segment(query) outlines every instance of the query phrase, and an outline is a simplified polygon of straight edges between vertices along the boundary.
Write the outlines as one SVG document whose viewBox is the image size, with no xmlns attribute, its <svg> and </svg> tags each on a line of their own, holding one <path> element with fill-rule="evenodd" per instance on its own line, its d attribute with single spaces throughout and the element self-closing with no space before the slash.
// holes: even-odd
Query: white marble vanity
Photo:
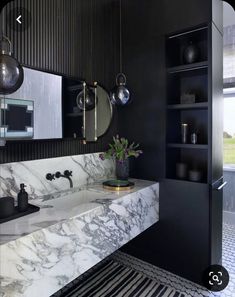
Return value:
<svg viewBox="0 0 235 297">
<path fill-rule="evenodd" d="M 0 296 L 9 297 L 26 297 L 49 296 L 56 292 L 60 289 L 132 239 L 158 221 L 159 217 L 159 184 L 147 181 L 135 180 L 136 186 L 133 190 L 125 192 L 111 192 L 103 189 L 101 181 L 88 185 L 84 185 L 76 188 L 36 197 L 31 202 L 41 207 L 41 211 L 0 225 L 0 279 L 1 283 Z M 104 203 L 97 203 L 96 199 L 104 199 Z"/>
</svg>

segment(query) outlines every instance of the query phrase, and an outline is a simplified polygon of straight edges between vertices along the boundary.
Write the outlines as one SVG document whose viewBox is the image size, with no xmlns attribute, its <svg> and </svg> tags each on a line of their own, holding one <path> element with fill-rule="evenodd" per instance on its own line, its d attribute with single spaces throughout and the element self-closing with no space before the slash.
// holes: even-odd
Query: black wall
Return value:
<svg viewBox="0 0 235 297">
<path fill-rule="evenodd" d="M 102 85 L 109 91 L 115 83 L 115 76 L 118 71 L 119 59 L 119 8 L 117 0 L 41 0 L 15 0 L 7 4 L 3 11 L 6 17 L 12 8 L 17 7 L 24 7 L 31 13 L 32 19 L 32 23 L 29 29 L 23 32 L 15 32 L 7 25 L 5 33 L 11 40 L 14 48 L 14 55 L 23 65 L 40 70 L 86 80 L 88 82 L 98 81 Z M 80 140 L 29 141 L 20 141 L 8 142 L 6 146 L 0 148 L 0 163 L 28 160 L 40 158 L 47 158 L 100 151 L 104 150 L 111 138 L 117 132 L 117 114 L 115 114 L 112 124 L 107 134 L 99 139 L 97 143 L 90 143 L 84 146 Z"/>
<path fill-rule="evenodd" d="M 153 180 L 158 180 L 165 176 L 164 159 L 165 149 L 164 145 L 165 141 L 166 81 L 165 52 L 165 35 L 201 24 L 210 22 L 212 19 L 212 4 L 210 0 L 180 0 L 176 1 L 166 0 L 157 1 L 151 0 L 146 1 L 136 0 L 124 1 L 124 70 L 128 79 L 128 84 L 132 94 L 133 103 L 127 107 L 119 110 L 119 130 L 120 134 L 140 143 L 144 153 L 139 159 L 135 160 L 132 171 L 132 175 L 137 178 L 141 178 Z M 216 3 L 220 0 L 212 0 Z"/>
<path fill-rule="evenodd" d="M 84 78 L 89 82 L 97 81 L 108 86 L 113 85 L 113 77 L 116 73 L 119 60 L 118 35 L 118 13 L 119 13 L 117 0 L 49 0 L 15 0 L 6 5 L 3 11 L 6 16 L 13 7 L 24 7 L 30 12 L 32 19 L 32 23 L 27 31 L 16 33 L 7 26 L 6 33 L 12 41 L 14 48 L 14 55 L 22 64 L 45 71 L 53 72 L 80 79 Z"/>
</svg>

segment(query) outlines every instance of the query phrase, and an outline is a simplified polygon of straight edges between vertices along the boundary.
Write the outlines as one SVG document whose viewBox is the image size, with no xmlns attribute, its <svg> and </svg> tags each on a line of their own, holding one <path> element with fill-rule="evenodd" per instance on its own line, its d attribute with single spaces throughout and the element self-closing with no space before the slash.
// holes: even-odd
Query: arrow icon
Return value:
<svg viewBox="0 0 235 297">
<path fill-rule="evenodd" d="M 20 24 L 22 24 L 21 17 L 22 19 L 22 15 L 21 15 L 15 20 Z"/>
</svg>

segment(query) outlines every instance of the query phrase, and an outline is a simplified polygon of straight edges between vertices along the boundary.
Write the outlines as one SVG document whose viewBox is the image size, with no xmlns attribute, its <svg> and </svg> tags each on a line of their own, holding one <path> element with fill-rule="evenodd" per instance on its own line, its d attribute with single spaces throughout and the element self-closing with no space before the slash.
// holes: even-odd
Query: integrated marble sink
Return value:
<svg viewBox="0 0 235 297">
<path fill-rule="evenodd" d="M 49 297 L 72 281 L 154 224 L 159 220 L 159 184 L 147 181 L 135 180 L 136 186 L 133 190 L 125 192 L 110 192 L 103 189 L 101 182 L 81 188 L 56 193 L 40 197 L 30 202 L 40 206 L 41 211 L 0 225 L 0 296 L 7 297 Z"/>
<path fill-rule="evenodd" d="M 104 201 L 110 202 L 110 194 L 105 194 L 101 192 L 98 192 L 86 190 L 83 190 L 75 193 L 69 194 L 60 198 L 50 200 L 49 202 L 43 203 L 53 207 L 56 212 L 56 210 L 61 211 L 70 211 L 70 210 L 74 211 L 78 210 L 75 208 L 83 208 L 82 211 L 86 211 L 85 208 L 88 210 L 93 207 L 95 206 L 93 205 L 86 205 L 91 203 L 93 204 L 99 202 Z"/>
</svg>

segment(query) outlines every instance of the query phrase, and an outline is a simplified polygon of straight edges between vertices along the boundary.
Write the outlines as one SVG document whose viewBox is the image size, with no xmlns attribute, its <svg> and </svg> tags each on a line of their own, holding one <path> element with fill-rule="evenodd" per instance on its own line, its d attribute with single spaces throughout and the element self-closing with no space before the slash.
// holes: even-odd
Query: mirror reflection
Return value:
<svg viewBox="0 0 235 297">
<path fill-rule="evenodd" d="M 9 95 L 1 96 L 1 137 L 5 137 L 7 139 L 53 139 L 62 138 L 62 77 L 60 76 L 26 68 L 24 68 L 24 81 L 21 87 L 15 92 Z"/>
<path fill-rule="evenodd" d="M 105 89 L 98 85 L 96 89 L 96 93 L 97 95 L 96 100 L 96 104 L 94 108 L 90 110 L 86 110 L 85 113 L 85 139 L 88 141 L 93 141 L 97 140 L 97 138 L 105 134 L 111 122 L 113 113 L 112 107 L 109 96 Z M 95 93 L 95 91 L 93 88 L 93 93 Z"/>
<path fill-rule="evenodd" d="M 101 136 L 105 134 L 109 127 L 111 123 L 113 114 L 113 109 L 108 92 L 100 85 L 94 86 L 90 86 L 81 81 L 65 78 L 64 78 L 63 82 L 64 96 L 63 100 L 64 110 L 64 137 L 82 138 L 88 141 L 95 141 Z"/>
<path fill-rule="evenodd" d="M 0 97 L 1 110 L 0 117 L 0 137 L 8 140 L 25 139 L 32 139 L 36 140 L 45 139 L 75 138 L 80 139 L 84 139 L 87 141 L 95 141 L 107 131 L 111 123 L 113 111 L 108 92 L 102 87 L 98 85 L 96 87 L 86 85 L 84 90 L 84 82 L 48 73 L 27 68 L 24 68 L 25 77 L 22 85 L 19 90 L 12 94 Z"/>
</svg>

